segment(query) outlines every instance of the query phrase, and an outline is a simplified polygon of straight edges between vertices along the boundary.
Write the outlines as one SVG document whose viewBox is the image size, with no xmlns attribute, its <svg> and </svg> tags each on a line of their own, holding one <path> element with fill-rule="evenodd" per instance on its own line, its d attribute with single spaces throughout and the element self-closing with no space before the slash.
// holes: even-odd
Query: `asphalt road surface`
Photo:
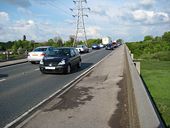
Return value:
<svg viewBox="0 0 170 128">
<path fill-rule="evenodd" d="M 126 79 L 128 74 L 125 71 L 126 68 L 124 47 L 119 47 L 121 48 L 116 49 L 100 63 L 94 67 L 92 71 L 85 77 L 75 85 L 68 91 L 62 95 L 54 97 L 53 99 L 41 108 L 30 118 L 17 125 L 16 128 L 56 128 L 54 127 L 61 128 L 132 128 L 129 121 L 129 111 L 127 89 L 127 83 Z M 139 128 L 136 124 L 133 128 Z"/>
<path fill-rule="evenodd" d="M 79 69 L 74 68 L 71 74 L 64 75 L 60 74 L 41 74 L 38 67 L 40 65 L 33 65 L 29 63 L 19 64 L 2 68 L 0 68 L 0 127 L 4 127 L 5 125 L 9 123 L 40 102 L 44 99 L 48 97 L 53 93 L 64 86 L 83 72 L 99 61 L 104 57 L 110 53 L 112 51 L 110 51 L 102 49 L 100 50 L 93 51 L 87 54 L 82 54 L 82 67 L 83 68 Z"/>
</svg>

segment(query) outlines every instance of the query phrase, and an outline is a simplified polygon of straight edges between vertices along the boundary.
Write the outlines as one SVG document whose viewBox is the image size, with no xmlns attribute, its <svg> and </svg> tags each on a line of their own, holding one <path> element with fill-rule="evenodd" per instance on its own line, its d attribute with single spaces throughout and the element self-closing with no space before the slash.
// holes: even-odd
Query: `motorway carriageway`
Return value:
<svg viewBox="0 0 170 128">
<path fill-rule="evenodd" d="M 72 73 L 70 74 L 62 75 L 64 74 L 42 74 L 39 70 L 39 64 L 33 65 L 29 63 L 24 63 L 0 68 L 0 128 L 5 126 L 7 124 L 14 120 L 28 110 L 33 107 L 46 98 L 50 96 L 50 95 L 58 90 L 81 74 L 93 65 L 100 61 L 100 60 L 111 52 L 111 51 L 103 49 L 94 51 L 91 52 L 86 54 L 82 54 L 82 68 L 80 69 L 76 69 L 78 68 L 73 69 Z"/>
</svg>

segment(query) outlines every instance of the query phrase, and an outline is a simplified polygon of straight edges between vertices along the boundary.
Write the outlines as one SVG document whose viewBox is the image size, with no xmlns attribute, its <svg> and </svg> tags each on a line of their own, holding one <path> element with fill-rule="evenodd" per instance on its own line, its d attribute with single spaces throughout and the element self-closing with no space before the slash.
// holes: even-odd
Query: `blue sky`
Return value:
<svg viewBox="0 0 170 128">
<path fill-rule="evenodd" d="M 138 41 L 143 40 L 144 36 L 149 35 L 157 36 L 161 36 L 165 32 L 170 30 L 170 0 L 87 0 L 87 4 L 83 5 L 91 8 L 91 11 L 87 11 L 84 13 L 88 14 L 88 18 L 85 17 L 85 23 L 87 35 L 87 39 L 94 38 L 101 38 L 106 36 L 110 36 L 114 40 L 121 38 L 125 41 Z M 26 35 L 28 40 L 42 41 L 46 41 L 51 38 L 59 36 L 64 40 L 68 40 L 69 36 L 75 34 L 76 28 L 76 18 L 72 17 L 75 12 L 71 12 L 69 8 L 74 8 L 75 6 L 72 0 L 0 0 L 0 41 L 11 41 L 15 40 L 22 39 L 23 35 Z"/>
</svg>

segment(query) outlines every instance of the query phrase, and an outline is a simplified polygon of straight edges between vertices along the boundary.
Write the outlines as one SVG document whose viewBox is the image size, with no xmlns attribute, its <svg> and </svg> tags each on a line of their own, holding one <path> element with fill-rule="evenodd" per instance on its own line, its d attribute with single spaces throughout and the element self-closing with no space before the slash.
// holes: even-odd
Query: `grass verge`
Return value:
<svg viewBox="0 0 170 128">
<path fill-rule="evenodd" d="M 142 61 L 141 62 L 141 74 L 152 96 L 165 122 L 168 127 L 169 128 L 170 128 L 170 61 L 162 61 L 148 60 L 144 60 Z"/>
</svg>

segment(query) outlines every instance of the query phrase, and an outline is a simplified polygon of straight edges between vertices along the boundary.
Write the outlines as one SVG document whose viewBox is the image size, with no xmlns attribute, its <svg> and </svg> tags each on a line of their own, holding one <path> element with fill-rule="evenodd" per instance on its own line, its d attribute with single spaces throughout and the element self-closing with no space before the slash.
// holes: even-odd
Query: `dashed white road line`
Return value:
<svg viewBox="0 0 170 128">
<path fill-rule="evenodd" d="M 38 71 L 40 69 L 38 68 L 33 71 Z"/>
<path fill-rule="evenodd" d="M 5 79 L 0 79 L 0 82 L 7 80 Z"/>
<path fill-rule="evenodd" d="M 86 54 L 82 54 L 81 56 L 83 57 L 84 56 L 95 53 L 101 50 L 94 50 L 96 51 L 92 51 Z"/>
</svg>

